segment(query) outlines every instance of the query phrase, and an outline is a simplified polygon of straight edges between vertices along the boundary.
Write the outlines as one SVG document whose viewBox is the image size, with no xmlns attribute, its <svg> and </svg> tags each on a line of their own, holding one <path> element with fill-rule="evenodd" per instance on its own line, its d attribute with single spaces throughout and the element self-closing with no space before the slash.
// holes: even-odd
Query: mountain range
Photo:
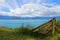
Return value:
<svg viewBox="0 0 60 40">
<path fill-rule="evenodd" d="M 49 19 L 54 17 L 22 17 L 10 16 L 4 16 L 0 15 L 0 19 Z M 54 18 L 59 19 L 60 19 L 60 16 L 58 16 Z"/>
</svg>

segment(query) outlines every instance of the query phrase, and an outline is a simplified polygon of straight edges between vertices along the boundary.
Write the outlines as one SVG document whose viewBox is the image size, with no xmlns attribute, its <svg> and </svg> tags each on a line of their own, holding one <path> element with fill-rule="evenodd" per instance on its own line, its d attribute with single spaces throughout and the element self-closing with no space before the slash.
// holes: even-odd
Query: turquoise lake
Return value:
<svg viewBox="0 0 60 40">
<path fill-rule="evenodd" d="M 0 20 L 0 26 L 4 26 L 12 28 L 21 27 L 22 24 L 24 24 L 24 26 L 30 25 L 36 27 L 50 20 L 51 19 L 30 19 L 28 20 Z"/>
</svg>

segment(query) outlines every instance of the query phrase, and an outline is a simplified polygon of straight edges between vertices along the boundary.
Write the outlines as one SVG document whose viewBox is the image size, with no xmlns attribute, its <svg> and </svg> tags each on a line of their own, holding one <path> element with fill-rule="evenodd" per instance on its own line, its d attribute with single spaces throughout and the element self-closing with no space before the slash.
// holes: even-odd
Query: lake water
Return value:
<svg viewBox="0 0 60 40">
<path fill-rule="evenodd" d="M 23 23 L 24 25 L 25 26 L 30 25 L 36 27 L 50 20 L 51 19 L 30 19 L 28 20 L 0 20 L 0 26 L 4 26 L 12 28 L 20 27 Z"/>
</svg>

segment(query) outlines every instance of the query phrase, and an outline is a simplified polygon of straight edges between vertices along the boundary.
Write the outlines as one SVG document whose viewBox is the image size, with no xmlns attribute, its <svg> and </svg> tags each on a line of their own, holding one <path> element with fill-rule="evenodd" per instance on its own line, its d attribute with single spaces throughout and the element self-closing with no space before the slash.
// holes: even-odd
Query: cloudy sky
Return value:
<svg viewBox="0 0 60 40">
<path fill-rule="evenodd" d="M 0 0 L 0 15 L 5 16 L 12 16 L 25 17 L 42 17 L 40 16 L 47 17 L 51 17 L 60 16 L 60 0 Z"/>
</svg>

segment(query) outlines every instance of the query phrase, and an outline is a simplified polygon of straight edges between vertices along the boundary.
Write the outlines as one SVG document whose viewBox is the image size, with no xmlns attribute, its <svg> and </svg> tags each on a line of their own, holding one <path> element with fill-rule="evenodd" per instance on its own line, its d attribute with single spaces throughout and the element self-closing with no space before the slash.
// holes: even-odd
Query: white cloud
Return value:
<svg viewBox="0 0 60 40">
<path fill-rule="evenodd" d="M 20 8 L 16 8 L 15 10 L 10 9 L 11 13 L 14 13 L 14 15 L 19 16 L 26 17 L 24 16 L 32 17 L 44 15 L 42 14 L 47 11 L 47 8 L 39 4 L 26 4 L 24 5 Z"/>
<path fill-rule="evenodd" d="M 57 6 L 50 8 L 50 10 L 58 13 L 60 12 L 60 5 L 58 6 Z"/>
<path fill-rule="evenodd" d="M 13 10 L 14 9 L 10 9 L 10 12 L 9 13 L 5 12 L 0 12 L 1 16 L 2 15 L 14 16 L 27 17 L 33 17 L 43 15 L 44 12 L 47 11 L 47 7 L 46 9 L 44 6 L 37 4 L 26 4 L 21 7 L 22 8 L 17 8 Z"/>
<path fill-rule="evenodd" d="M 59 6 L 57 4 L 53 4 L 47 3 L 42 3 L 43 6 L 48 6 L 52 7 Z"/>
<path fill-rule="evenodd" d="M 0 3 L 2 3 L 6 0 L 0 0 Z"/>
<path fill-rule="evenodd" d="M 12 16 L 13 16 L 26 17 L 31 17 L 42 16 L 46 16 L 44 17 L 48 16 L 46 17 L 50 16 L 48 17 L 59 16 L 60 14 L 60 9 L 59 8 L 60 6 L 56 7 L 48 8 L 39 4 L 26 4 L 22 6 L 20 7 L 22 8 L 17 8 L 13 10 L 14 9 L 10 9 L 10 12 L 0 12 L 1 15 Z"/>
<path fill-rule="evenodd" d="M 2 5 L 2 6 L 6 7 L 7 6 L 9 8 L 10 12 L 2 12 L 2 11 L 0 11 L 0 15 L 5 15 L 5 16 L 19 16 L 19 17 L 36 17 L 36 16 L 45 16 L 45 17 L 47 16 L 48 17 L 60 16 L 60 6 L 59 5 L 55 5 L 55 4 L 47 4 L 47 3 L 42 3 L 42 4 L 39 4 L 39 2 L 41 2 L 41 0 L 38 0 L 37 3 L 29 3 L 29 4 L 25 4 L 21 6 L 21 8 L 18 7 L 18 6 L 16 6 L 17 4 L 14 5 L 17 7 L 14 10 L 13 7 L 10 6 L 7 2 L 6 5 L 4 5 L 5 3 L 3 0 L 2 2 L 4 2 L 4 3 L 2 3 L 0 6 Z M 46 5 L 48 5 L 48 6 L 53 6 L 51 8 L 46 7 Z M 14 2 L 14 3 L 16 3 Z M 0 1 L 1 2 L 1 1 Z"/>
</svg>

